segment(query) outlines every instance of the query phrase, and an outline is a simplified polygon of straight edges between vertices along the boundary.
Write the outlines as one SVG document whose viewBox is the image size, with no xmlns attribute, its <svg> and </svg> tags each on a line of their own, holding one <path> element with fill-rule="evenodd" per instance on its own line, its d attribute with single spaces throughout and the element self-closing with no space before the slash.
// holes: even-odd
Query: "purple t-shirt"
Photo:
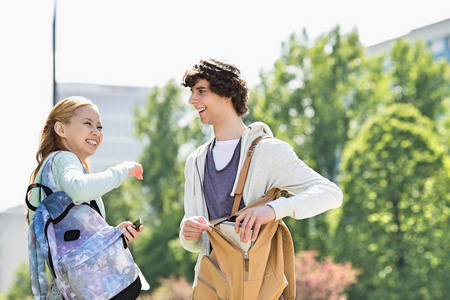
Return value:
<svg viewBox="0 0 450 300">
<path fill-rule="evenodd" d="M 226 216 L 231 214 L 232 206 L 233 208 L 234 197 L 230 196 L 235 181 L 239 163 L 241 140 L 237 144 L 230 162 L 221 170 L 216 170 L 213 154 L 213 149 L 215 145 L 215 140 L 208 150 L 206 158 L 205 171 L 205 177 L 203 185 L 206 202 L 209 214 L 209 219 L 212 220 Z M 240 209 L 245 206 L 242 198 L 239 208 Z"/>
</svg>

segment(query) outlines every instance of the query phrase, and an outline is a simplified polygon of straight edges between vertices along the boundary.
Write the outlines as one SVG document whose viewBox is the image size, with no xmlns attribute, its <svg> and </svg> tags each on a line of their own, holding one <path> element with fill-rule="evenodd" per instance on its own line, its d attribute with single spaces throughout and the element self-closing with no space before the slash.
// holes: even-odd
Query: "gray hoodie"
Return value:
<svg viewBox="0 0 450 300">
<path fill-rule="evenodd" d="M 339 207 L 342 203 L 343 195 L 339 187 L 310 168 L 297 156 L 290 145 L 275 138 L 261 139 L 255 149 L 244 188 L 243 197 L 245 206 L 263 196 L 269 189 L 276 187 L 287 190 L 296 196 L 288 198 L 282 197 L 268 203 L 274 210 L 277 220 L 287 216 L 297 219 L 303 219 L 315 216 L 330 209 Z M 207 151 L 213 140 L 200 147 L 189 156 L 186 162 L 185 173 L 185 186 L 184 203 L 185 215 L 180 225 L 181 228 L 185 219 L 194 216 L 203 216 L 208 221 L 208 212 L 202 189 Z M 267 125 L 261 122 L 255 122 L 248 126 L 242 134 L 241 151 L 239 166 L 231 196 L 234 196 L 234 192 L 246 156 L 246 152 L 255 138 L 262 135 L 274 136 Z M 191 252 L 200 252 L 195 268 L 195 274 L 194 287 L 196 284 L 201 257 L 210 253 L 210 243 L 205 231 L 200 239 L 189 241 L 185 240 L 180 230 L 180 240 L 183 248 Z"/>
</svg>

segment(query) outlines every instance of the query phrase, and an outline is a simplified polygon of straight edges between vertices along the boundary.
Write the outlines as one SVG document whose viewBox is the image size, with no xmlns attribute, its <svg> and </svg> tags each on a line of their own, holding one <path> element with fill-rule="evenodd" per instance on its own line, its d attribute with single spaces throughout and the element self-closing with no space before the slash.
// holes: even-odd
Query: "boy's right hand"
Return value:
<svg viewBox="0 0 450 300">
<path fill-rule="evenodd" d="M 194 217 L 191 217 L 185 220 L 183 223 L 181 231 L 186 240 L 195 240 L 201 237 L 202 234 L 204 230 L 212 231 L 211 230 L 210 223 L 202 216 L 198 216 Z"/>
</svg>

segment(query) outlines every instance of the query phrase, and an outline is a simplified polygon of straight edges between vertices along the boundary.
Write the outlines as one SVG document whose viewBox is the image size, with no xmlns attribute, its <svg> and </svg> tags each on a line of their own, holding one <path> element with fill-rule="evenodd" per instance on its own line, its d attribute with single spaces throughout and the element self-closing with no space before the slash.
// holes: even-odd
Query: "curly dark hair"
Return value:
<svg viewBox="0 0 450 300">
<path fill-rule="evenodd" d="M 183 77 L 182 86 L 191 88 L 201 79 L 207 80 L 210 84 L 210 90 L 218 95 L 222 97 L 230 97 L 238 116 L 244 116 L 248 111 L 247 105 L 248 95 L 248 89 L 245 81 L 241 76 L 240 70 L 236 66 L 225 61 L 213 59 L 206 60 L 202 60 L 197 64 L 194 65 L 192 69 L 186 71 Z"/>
</svg>

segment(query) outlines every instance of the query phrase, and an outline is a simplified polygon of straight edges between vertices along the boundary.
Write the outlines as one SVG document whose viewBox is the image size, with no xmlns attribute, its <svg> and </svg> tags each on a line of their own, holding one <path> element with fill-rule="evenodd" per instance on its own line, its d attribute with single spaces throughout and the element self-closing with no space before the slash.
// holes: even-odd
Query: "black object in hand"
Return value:
<svg viewBox="0 0 450 300">
<path fill-rule="evenodd" d="M 133 222 L 133 228 L 136 230 L 138 230 L 141 225 L 142 225 L 142 221 L 141 218 L 139 218 Z"/>
</svg>

